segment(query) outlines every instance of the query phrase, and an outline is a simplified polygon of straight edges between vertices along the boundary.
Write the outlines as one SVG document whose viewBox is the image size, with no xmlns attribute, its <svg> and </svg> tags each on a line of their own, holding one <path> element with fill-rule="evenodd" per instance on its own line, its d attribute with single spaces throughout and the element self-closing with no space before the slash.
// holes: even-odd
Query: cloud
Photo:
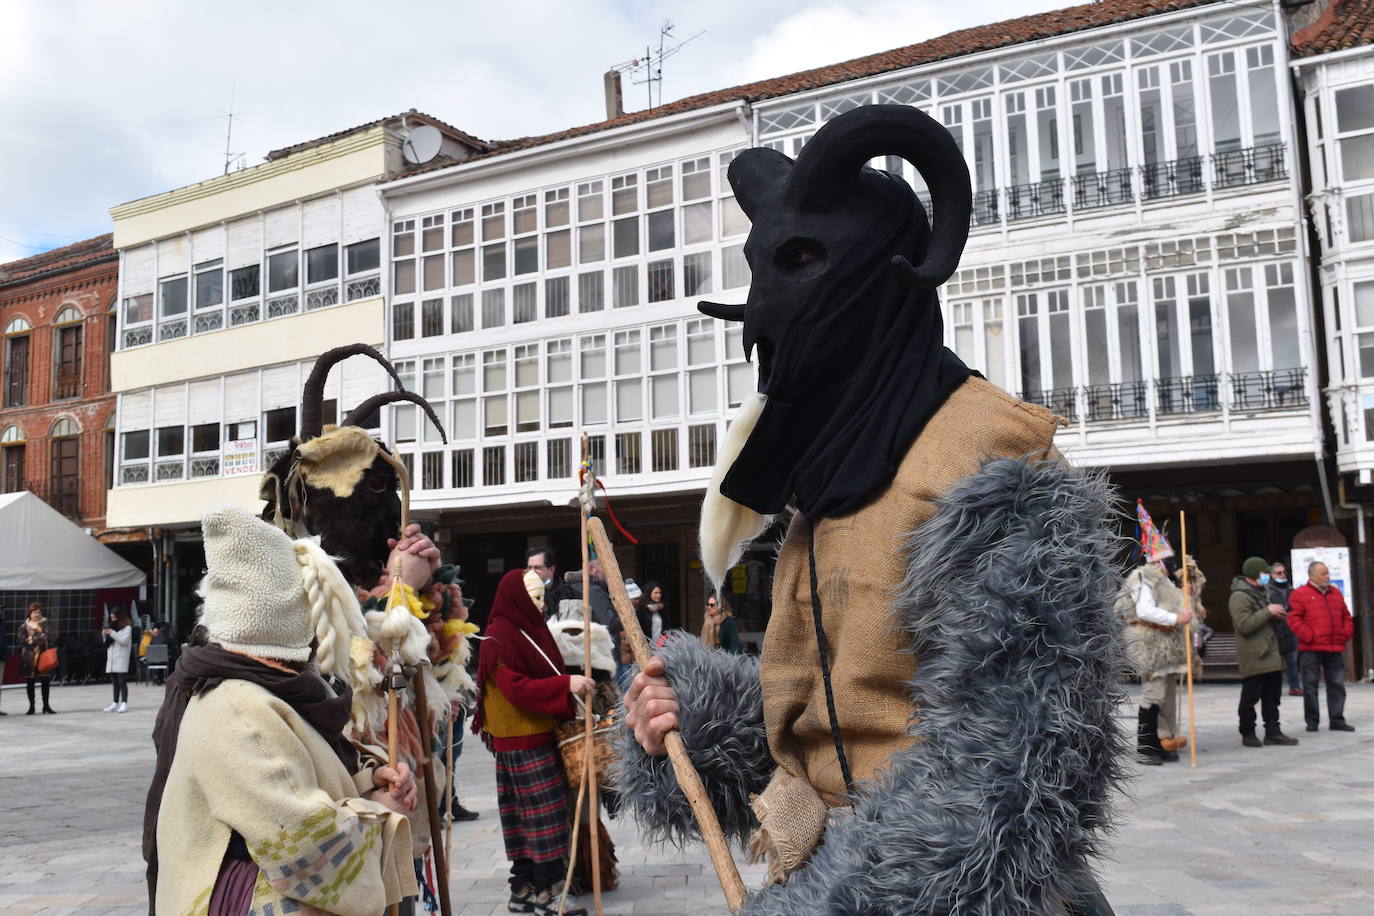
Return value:
<svg viewBox="0 0 1374 916">
<path fill-rule="evenodd" d="M 801 7 L 785 0 L 700 0 L 687 8 L 662 0 L 570 0 L 392 4 L 347 0 L 282 3 L 271 0 L 243 0 L 227 7 L 165 0 L 121 0 L 117 3 L 46 0 L 42 3 L 0 2 L 0 112 L 7 136 L 0 146 L 0 263 L 110 230 L 108 207 L 212 177 L 224 170 L 226 111 L 232 91 L 236 120 L 230 149 L 256 164 L 266 152 L 416 107 L 482 138 L 512 138 L 592 122 L 603 118 L 602 73 L 657 43 L 660 25 L 672 17 L 678 39 L 706 31 L 663 66 L 663 99 L 669 100 L 906 44 L 955 28 L 1058 5 L 1044 0 L 995 0 L 952 9 L 936 0 L 829 3 Z M 626 80 L 625 99 L 631 109 L 643 107 L 645 87 Z"/>
<path fill-rule="evenodd" d="M 868 3 L 827 3 L 802 7 L 780 19 L 771 30 L 751 41 L 742 69 L 746 79 L 755 80 L 839 62 L 927 40 L 960 29 L 1060 7 L 1065 4 L 1040 0 L 985 0 L 968 4 L 929 2 L 918 3 L 882 0 Z"/>
</svg>

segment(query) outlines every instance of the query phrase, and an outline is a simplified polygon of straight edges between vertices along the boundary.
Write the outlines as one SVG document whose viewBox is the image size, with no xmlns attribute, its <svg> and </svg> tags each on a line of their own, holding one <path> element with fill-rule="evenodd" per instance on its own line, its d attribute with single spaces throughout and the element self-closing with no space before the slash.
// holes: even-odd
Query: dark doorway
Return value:
<svg viewBox="0 0 1374 916">
<path fill-rule="evenodd" d="M 663 600 L 678 628 L 690 625 L 688 609 L 685 605 L 685 582 L 682 576 L 679 545 L 675 543 L 663 544 L 639 544 L 636 560 L 636 581 L 643 591 L 644 602 L 649 600 L 648 583 L 655 582 L 663 589 Z"/>
</svg>

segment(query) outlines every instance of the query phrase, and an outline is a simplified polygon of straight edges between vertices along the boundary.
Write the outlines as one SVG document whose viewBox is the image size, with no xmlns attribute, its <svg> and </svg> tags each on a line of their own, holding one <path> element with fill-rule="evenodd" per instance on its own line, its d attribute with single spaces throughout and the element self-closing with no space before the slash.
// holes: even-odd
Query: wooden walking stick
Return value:
<svg viewBox="0 0 1374 916">
<path fill-rule="evenodd" d="M 593 697 L 589 694 L 584 705 L 584 784 L 587 790 L 588 826 L 590 836 L 589 851 L 592 875 L 594 913 L 598 916 L 602 916 L 602 887 L 600 865 L 599 810 L 598 786 L 594 763 L 594 739 L 595 719 Z M 583 648 L 584 654 L 583 674 L 589 681 L 593 677 L 591 663 L 592 652 L 591 629 L 591 583 L 589 573 L 588 519 L 592 506 L 590 498 L 579 501 L 582 570 Z M 587 466 L 589 461 L 589 437 L 584 433 L 581 440 L 582 461 L 579 472 L 586 468 L 585 479 L 581 483 L 587 494 L 591 494 L 595 476 Z"/>
<path fill-rule="evenodd" d="M 425 797 L 432 854 L 434 860 L 439 901 L 442 916 L 451 916 L 451 902 L 449 896 L 447 859 L 442 843 L 436 780 L 433 765 L 431 740 L 433 725 L 429 712 L 422 671 L 417 669 L 410 682 L 415 695 L 416 710 L 423 742 L 421 764 L 425 787 Z"/>
<path fill-rule="evenodd" d="M 454 802 L 456 795 L 457 782 L 453 764 L 453 747 L 457 717 L 453 715 L 451 710 L 447 733 L 446 762 L 446 799 L 445 806 L 447 814 L 445 825 L 444 858 L 446 863 L 452 861 L 451 851 L 452 829 L 455 815 Z"/>
<path fill-rule="evenodd" d="M 1182 559 L 1184 603 L 1190 614 L 1190 618 L 1186 628 L 1185 656 L 1186 660 L 1186 678 L 1189 714 L 1188 733 L 1188 743 L 1190 755 L 1190 767 L 1196 768 L 1196 745 L 1194 721 L 1194 695 L 1192 654 L 1193 638 L 1192 613 L 1193 609 L 1188 570 L 1187 534 L 1185 513 L 1180 512 L 1180 528 Z"/>
<path fill-rule="evenodd" d="M 399 763 L 399 693 L 405 688 L 406 680 L 402 671 L 398 648 L 395 644 L 383 647 L 388 659 L 386 683 L 387 687 L 387 735 L 388 765 L 393 771 L 397 770 Z M 388 614 L 394 606 L 405 607 L 405 601 L 401 576 L 401 565 L 398 559 L 392 578 L 392 588 L 388 600 Z M 391 904 L 391 916 L 399 916 L 399 904 Z"/>
<path fill-rule="evenodd" d="M 665 745 L 677 779 L 693 810 L 728 904 L 732 910 L 738 912 L 745 901 L 745 888 L 714 809 L 698 774 L 691 761 L 681 735 L 676 729 L 665 735 Z M 593 517 L 586 523 L 601 562 L 613 603 L 629 641 L 636 662 L 642 670 L 651 658 L 651 649 L 628 597 L 615 555 L 600 519 Z"/>
</svg>

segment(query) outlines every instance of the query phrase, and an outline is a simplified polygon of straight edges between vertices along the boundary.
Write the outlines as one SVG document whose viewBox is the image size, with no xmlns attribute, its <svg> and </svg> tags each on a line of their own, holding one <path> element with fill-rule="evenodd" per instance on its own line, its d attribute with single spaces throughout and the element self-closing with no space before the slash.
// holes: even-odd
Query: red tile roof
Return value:
<svg viewBox="0 0 1374 916">
<path fill-rule="evenodd" d="M 503 141 L 491 141 L 488 152 L 473 156 L 463 162 L 530 148 L 640 122 L 735 101 L 755 102 L 976 53 L 1185 9 L 1217 3 L 1225 0 L 1106 0 L 960 30 L 919 43 L 826 66 L 688 97 L 654 108 L 548 134 Z M 411 169 L 384 182 L 450 167 L 459 163 L 446 160 Z"/>
<path fill-rule="evenodd" d="M 0 286 L 8 286 L 34 279 L 39 276 L 74 268 L 98 261 L 117 258 L 118 254 L 112 245 L 112 234 L 107 233 L 102 235 L 29 257 L 0 265 Z"/>
<path fill-rule="evenodd" d="M 412 108 L 407 112 L 379 119 L 318 138 L 268 152 L 265 158 L 270 162 L 309 149 L 317 147 L 378 126 L 399 124 L 402 118 L 431 124 L 460 142 L 478 151 L 484 151 L 489 147 L 488 143 L 438 119 Z"/>
<path fill-rule="evenodd" d="M 1330 4 L 1312 24 L 1294 33 L 1291 40 L 1293 57 L 1300 58 L 1374 44 L 1374 4 L 1368 0 L 1331 0 Z"/>
</svg>

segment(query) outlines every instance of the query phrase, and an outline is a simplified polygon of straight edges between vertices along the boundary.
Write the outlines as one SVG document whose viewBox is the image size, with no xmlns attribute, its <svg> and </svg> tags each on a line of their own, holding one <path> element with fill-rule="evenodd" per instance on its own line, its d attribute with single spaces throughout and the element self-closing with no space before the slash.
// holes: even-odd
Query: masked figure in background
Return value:
<svg viewBox="0 0 1374 916">
<path fill-rule="evenodd" d="M 342 638 L 355 662 L 353 735 L 361 741 L 383 743 L 387 728 L 384 695 L 376 688 L 392 658 L 417 670 L 434 722 L 420 723 L 412 688 L 405 690 L 398 715 L 402 758 L 412 765 L 422 796 L 432 793 L 448 804 L 441 792 L 447 780 L 435 735 L 472 685 L 462 665 L 470 632 L 454 566 L 441 564 L 439 551 L 414 523 L 400 530 L 408 513 L 409 481 L 404 466 L 384 445 L 370 436 L 362 425 L 384 405 L 402 401 L 417 404 L 446 441 L 443 425 L 425 398 L 404 390 L 385 391 L 365 399 L 336 426 L 324 425 L 324 394 L 331 370 L 344 359 L 360 355 L 379 363 L 399 386 L 402 382 L 390 363 L 371 346 L 356 344 L 329 350 L 318 358 L 302 389 L 299 434 L 263 477 L 260 494 L 266 502 L 261 517 L 294 536 L 315 535 L 358 593 L 366 623 L 365 640 Z M 428 806 L 422 804 L 411 817 L 415 868 L 428 903 L 433 890 L 421 861 L 431 847 Z M 435 786 L 426 785 L 421 765 L 425 757 L 432 757 Z"/>
<path fill-rule="evenodd" d="M 706 314 L 742 322 L 746 353 L 758 353 L 759 389 L 733 420 L 702 508 L 702 559 L 711 580 L 719 584 L 748 542 L 788 505 L 795 510 L 779 552 L 761 661 L 706 649 L 693 637 L 675 634 L 628 690 L 618 786 L 624 802 L 655 837 L 684 841 L 696 827 L 662 749 L 664 729 L 678 725 L 726 831 L 768 860 L 771 883 L 745 903 L 748 914 L 1024 913 L 1109 912 L 1091 875 L 1125 743 L 1113 719 L 1122 657 L 1111 605 L 1119 580 L 1109 565 L 1108 490 L 1102 478 L 1077 474 L 1053 450 L 1056 417 L 987 383 L 945 348 L 936 288 L 953 274 L 968 231 L 972 192 L 962 153 L 944 128 L 912 107 L 879 105 L 856 108 L 823 126 L 794 161 L 774 150 L 748 149 L 731 163 L 728 179 L 753 226 L 744 249 L 754 276 L 745 306 L 701 305 Z M 915 164 L 931 190 L 933 227 L 908 184 L 865 163 L 894 153 Z"/>
<path fill-rule="evenodd" d="M 543 584 L 534 570 L 511 570 L 501 578 L 489 612 L 486 636 L 479 650 L 477 685 L 480 694 L 472 728 L 493 753 L 504 846 L 511 864 L 509 910 L 551 916 L 558 912 L 569 848 L 569 800 L 563 765 L 554 739 L 558 723 L 578 717 L 574 698 L 591 696 L 593 682 L 580 674 L 564 674 L 559 648 L 543 618 Z M 564 916 L 586 916 L 586 909 L 569 898 Z"/>
<path fill-rule="evenodd" d="M 1128 575 L 1116 599 L 1116 614 L 1125 627 L 1125 642 L 1131 664 L 1142 680 L 1142 691 L 1137 724 L 1137 760 L 1145 766 L 1179 760 L 1178 750 L 1187 746 L 1187 738 L 1179 733 L 1178 678 L 1187 671 L 1187 626 L 1201 606 L 1196 597 L 1206 582 L 1189 556 L 1191 608 L 1180 587 L 1181 573 L 1174 551 L 1138 499 L 1137 508 L 1142 564 Z M 1201 678 L 1200 656 L 1194 655 L 1194 679 Z"/>
</svg>

